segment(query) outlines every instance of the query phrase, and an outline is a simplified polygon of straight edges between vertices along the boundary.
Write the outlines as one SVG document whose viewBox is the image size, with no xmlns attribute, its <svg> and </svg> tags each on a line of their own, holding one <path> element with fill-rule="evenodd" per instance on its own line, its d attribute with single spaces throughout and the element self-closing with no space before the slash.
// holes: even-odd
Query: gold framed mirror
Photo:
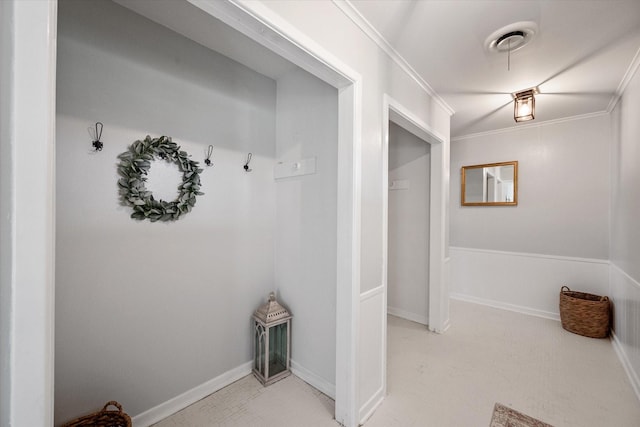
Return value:
<svg viewBox="0 0 640 427">
<path fill-rule="evenodd" d="M 461 202 L 462 206 L 516 206 L 518 202 L 518 161 L 505 162 L 466 166 L 461 167 Z"/>
</svg>

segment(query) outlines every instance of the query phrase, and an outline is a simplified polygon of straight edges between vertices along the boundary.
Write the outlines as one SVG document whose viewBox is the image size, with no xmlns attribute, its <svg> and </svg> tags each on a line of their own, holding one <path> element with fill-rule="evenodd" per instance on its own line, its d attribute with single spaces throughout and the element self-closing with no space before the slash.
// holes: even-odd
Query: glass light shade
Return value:
<svg viewBox="0 0 640 427">
<path fill-rule="evenodd" d="M 535 99 L 533 90 L 529 90 L 521 92 L 515 94 L 514 105 L 514 118 L 516 122 L 520 122 L 532 120 L 534 119 L 535 109 Z"/>
<path fill-rule="evenodd" d="M 292 315 L 275 300 L 275 296 L 272 292 L 267 303 L 258 308 L 254 314 L 254 336 L 253 341 L 254 353 L 253 374 L 265 387 L 289 375 L 290 371 L 290 328 Z"/>
</svg>

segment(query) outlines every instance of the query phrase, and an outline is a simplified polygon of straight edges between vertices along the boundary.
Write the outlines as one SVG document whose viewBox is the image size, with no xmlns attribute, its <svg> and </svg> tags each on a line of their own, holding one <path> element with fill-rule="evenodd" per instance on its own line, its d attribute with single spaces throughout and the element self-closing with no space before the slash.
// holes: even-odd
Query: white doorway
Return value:
<svg viewBox="0 0 640 427">
<path fill-rule="evenodd" d="M 54 291 L 53 268 L 55 260 L 54 212 L 55 208 L 54 175 L 55 124 L 56 16 L 57 1 L 47 3 L 14 1 L 8 4 L 17 20 L 7 33 L 16 35 L 14 42 L 15 51 L 30 52 L 30 56 L 20 56 L 13 67 L 22 78 L 11 82 L 12 94 L 22 100 L 12 111 L 11 133 L 18 137 L 37 135 L 29 140 L 40 141 L 39 146 L 17 151 L 17 158 L 7 169 L 16 182 L 28 182 L 44 195 L 39 204 L 25 203 L 23 197 L 11 201 L 11 194 L 3 192 L 1 196 L 15 212 L 39 212 L 36 216 L 26 215 L 19 230 L 33 229 L 24 241 L 34 241 L 43 249 L 25 256 L 24 248 L 31 245 L 21 245 L 0 261 L 2 265 L 17 257 L 25 262 L 14 263 L 11 272 L 14 277 L 34 277 L 30 286 L 22 290 L 18 299 L 15 294 L 10 307 L 16 321 L 13 330 L 1 334 L 2 341 L 11 340 L 14 349 L 27 348 L 34 357 L 22 360 L 7 353 L 2 354 L 2 362 L 12 366 L 10 374 L 0 382 L 1 391 L 12 389 L 11 400 L 7 404 L 9 409 L 1 419 L 11 419 L 23 425 L 53 425 L 53 359 Z M 337 217 L 339 237 L 337 244 L 337 301 L 336 318 L 338 323 L 347 326 L 336 330 L 336 418 L 347 425 L 357 425 L 357 370 L 356 365 L 360 235 L 359 228 L 360 200 L 359 170 L 360 152 L 361 77 L 321 48 L 308 48 L 308 40 L 292 27 L 283 22 L 273 13 L 258 13 L 233 3 L 224 2 L 199 2 L 204 10 L 337 88 L 339 101 L 338 167 L 338 196 Z M 25 162 L 38 165 L 35 171 L 17 167 Z M 35 399 L 42 403 L 37 410 L 24 403 Z M 40 369 L 34 369 L 30 360 L 41 359 Z M 166 7 L 155 7 L 154 12 L 166 13 Z M 24 313 L 42 313 L 36 320 Z M 29 393 L 30 399 L 19 398 Z M 40 154 L 34 157 L 33 150 Z M 37 205 L 43 209 L 32 209 Z M 41 86 L 33 85 L 36 80 Z"/>
<path fill-rule="evenodd" d="M 388 206 L 388 254 L 387 287 L 387 313 L 425 325 L 428 325 L 429 245 L 430 185 L 430 144 L 390 120 L 389 125 L 389 152 L 388 171 L 389 175 Z"/>
<path fill-rule="evenodd" d="M 425 288 L 425 299 L 424 306 L 427 312 L 421 313 L 429 330 L 439 333 L 444 332 L 448 326 L 448 295 L 447 291 L 446 234 L 444 219 L 446 215 L 448 184 L 445 179 L 448 161 L 448 156 L 443 143 L 446 140 L 410 110 L 386 94 L 383 100 L 383 144 L 382 148 L 383 228 L 383 275 L 382 280 L 385 290 L 385 306 L 387 305 L 388 293 L 389 239 L 389 146 L 390 122 L 417 138 L 427 143 L 429 147 L 429 175 L 428 217 L 423 220 L 428 226 L 428 249 L 425 253 L 424 263 L 429 266 Z"/>
</svg>

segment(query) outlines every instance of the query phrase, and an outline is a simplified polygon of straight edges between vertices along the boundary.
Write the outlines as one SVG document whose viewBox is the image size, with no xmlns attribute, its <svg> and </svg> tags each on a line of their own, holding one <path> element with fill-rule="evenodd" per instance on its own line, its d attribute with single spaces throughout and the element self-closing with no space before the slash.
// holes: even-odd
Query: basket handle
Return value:
<svg viewBox="0 0 640 427">
<path fill-rule="evenodd" d="M 116 401 L 110 401 L 106 403 L 101 412 L 116 412 L 112 410 L 107 411 L 109 410 L 106 409 L 110 406 L 114 406 L 118 409 L 118 413 L 121 414 L 123 413 L 123 409 L 121 405 Z"/>
<path fill-rule="evenodd" d="M 566 292 L 570 291 L 570 288 L 567 286 L 565 285 L 561 287 L 561 292 Z"/>
</svg>

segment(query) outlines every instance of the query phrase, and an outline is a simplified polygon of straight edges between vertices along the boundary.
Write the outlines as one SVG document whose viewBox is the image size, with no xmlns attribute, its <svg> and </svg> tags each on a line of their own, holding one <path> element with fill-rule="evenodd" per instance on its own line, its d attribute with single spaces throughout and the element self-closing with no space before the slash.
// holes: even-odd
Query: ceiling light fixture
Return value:
<svg viewBox="0 0 640 427">
<path fill-rule="evenodd" d="M 485 47 L 489 52 L 500 53 L 507 52 L 508 58 L 508 70 L 510 70 L 510 57 L 511 53 L 523 47 L 532 41 L 538 31 L 537 23 L 529 21 L 523 21 L 514 23 L 506 26 L 492 33 L 485 41 Z"/>
<path fill-rule="evenodd" d="M 537 87 L 512 94 L 514 101 L 514 120 L 517 122 L 521 122 L 533 120 L 535 117 L 535 97 L 534 95 L 539 93 Z"/>
</svg>

